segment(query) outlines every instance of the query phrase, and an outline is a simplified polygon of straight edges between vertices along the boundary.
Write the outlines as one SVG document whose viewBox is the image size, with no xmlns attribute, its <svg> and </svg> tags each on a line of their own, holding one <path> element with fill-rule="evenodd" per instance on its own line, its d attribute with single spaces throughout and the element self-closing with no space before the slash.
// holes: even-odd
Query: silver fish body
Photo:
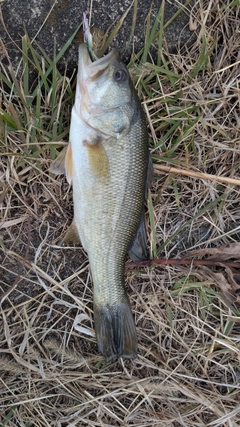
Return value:
<svg viewBox="0 0 240 427">
<path fill-rule="evenodd" d="M 82 44 L 79 48 L 79 61 L 75 104 L 72 110 L 70 133 L 70 143 L 65 162 L 68 179 L 73 181 L 74 222 L 83 246 L 88 254 L 94 287 L 94 318 L 97 343 L 100 351 L 107 360 L 117 356 L 129 358 L 137 356 L 137 341 L 136 330 L 128 298 L 124 284 L 124 270 L 126 254 L 131 247 L 137 232 L 141 233 L 145 193 L 149 156 L 147 127 L 141 104 L 126 68 L 120 58 L 118 52 L 114 50 L 104 57 L 94 62 L 90 59 L 86 45 Z"/>
</svg>

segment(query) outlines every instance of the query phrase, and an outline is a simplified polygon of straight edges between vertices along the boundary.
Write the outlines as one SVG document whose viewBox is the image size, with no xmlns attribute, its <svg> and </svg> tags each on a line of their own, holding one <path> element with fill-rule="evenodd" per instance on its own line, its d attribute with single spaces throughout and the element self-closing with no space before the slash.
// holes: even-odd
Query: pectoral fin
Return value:
<svg viewBox="0 0 240 427">
<path fill-rule="evenodd" d="M 145 222 L 145 215 L 144 208 L 142 211 L 140 223 L 131 247 L 128 253 L 131 259 L 135 262 L 141 260 L 147 259 L 148 257 L 147 242 L 147 236 Z"/>
<path fill-rule="evenodd" d="M 103 145 L 102 142 L 101 138 L 97 137 L 94 141 L 94 143 L 91 139 L 91 141 L 84 140 L 83 142 L 87 149 L 87 150 L 89 165 L 93 174 L 98 178 L 100 179 L 104 179 L 108 178 L 109 174 L 109 169 L 108 158 Z"/>
<path fill-rule="evenodd" d="M 71 184 L 73 173 L 72 150 L 71 145 L 70 143 L 69 143 L 59 154 L 50 167 L 49 171 L 55 174 L 66 174 L 67 181 Z"/>
</svg>

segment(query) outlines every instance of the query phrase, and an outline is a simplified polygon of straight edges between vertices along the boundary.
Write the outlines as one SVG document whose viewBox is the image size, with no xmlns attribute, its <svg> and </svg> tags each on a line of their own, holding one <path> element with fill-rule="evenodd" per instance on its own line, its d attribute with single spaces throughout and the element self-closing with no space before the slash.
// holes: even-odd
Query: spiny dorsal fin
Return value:
<svg viewBox="0 0 240 427">
<path fill-rule="evenodd" d="M 57 157 L 52 163 L 49 169 L 50 171 L 51 172 L 55 174 L 65 174 L 65 158 L 68 146 L 65 146 L 62 150 L 58 155 Z"/>
<path fill-rule="evenodd" d="M 80 244 L 80 240 L 77 228 L 74 219 L 73 221 L 69 227 L 64 237 L 61 242 L 62 243 L 71 242 L 76 244 Z"/>
<path fill-rule="evenodd" d="M 57 157 L 53 162 L 49 169 L 51 173 L 58 174 L 66 174 L 66 177 L 69 184 L 71 184 L 73 174 L 73 170 L 72 153 L 71 143 L 68 144 L 68 145 L 64 147 Z"/>
</svg>

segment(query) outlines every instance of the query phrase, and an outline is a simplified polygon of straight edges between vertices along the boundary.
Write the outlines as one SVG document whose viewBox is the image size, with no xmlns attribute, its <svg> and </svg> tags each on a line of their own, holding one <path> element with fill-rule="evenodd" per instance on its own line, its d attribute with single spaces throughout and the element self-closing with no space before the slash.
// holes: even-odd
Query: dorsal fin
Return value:
<svg viewBox="0 0 240 427">
<path fill-rule="evenodd" d="M 50 171 L 51 172 L 55 174 L 65 174 L 65 158 L 68 146 L 65 146 L 62 150 L 58 155 L 56 159 L 53 161 L 49 169 Z"/>
<path fill-rule="evenodd" d="M 75 223 L 74 218 L 66 233 L 64 237 L 61 241 L 61 243 L 71 242 L 77 244 L 81 244 L 80 239 L 76 224 Z"/>
</svg>

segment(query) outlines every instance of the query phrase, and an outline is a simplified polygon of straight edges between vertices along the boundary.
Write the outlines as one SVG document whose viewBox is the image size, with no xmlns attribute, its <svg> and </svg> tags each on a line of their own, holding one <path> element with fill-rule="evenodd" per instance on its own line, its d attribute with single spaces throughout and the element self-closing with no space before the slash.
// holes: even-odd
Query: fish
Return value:
<svg viewBox="0 0 240 427">
<path fill-rule="evenodd" d="M 117 357 L 136 358 L 138 349 L 136 328 L 125 286 L 124 274 L 126 255 L 129 254 L 133 260 L 143 259 L 147 257 L 147 239 L 145 223 L 144 204 L 147 189 L 150 159 L 148 141 L 148 130 L 144 111 L 127 69 L 122 60 L 118 51 L 114 49 L 105 56 L 94 61 L 91 58 L 86 44 L 79 44 L 79 57 L 75 101 L 71 114 L 69 141 L 66 150 L 61 152 L 50 170 L 55 173 L 65 173 L 68 181 L 73 187 L 74 218 L 67 237 L 77 236 L 88 255 L 94 290 L 93 300 L 95 332 L 99 350 L 107 361 Z"/>
</svg>

